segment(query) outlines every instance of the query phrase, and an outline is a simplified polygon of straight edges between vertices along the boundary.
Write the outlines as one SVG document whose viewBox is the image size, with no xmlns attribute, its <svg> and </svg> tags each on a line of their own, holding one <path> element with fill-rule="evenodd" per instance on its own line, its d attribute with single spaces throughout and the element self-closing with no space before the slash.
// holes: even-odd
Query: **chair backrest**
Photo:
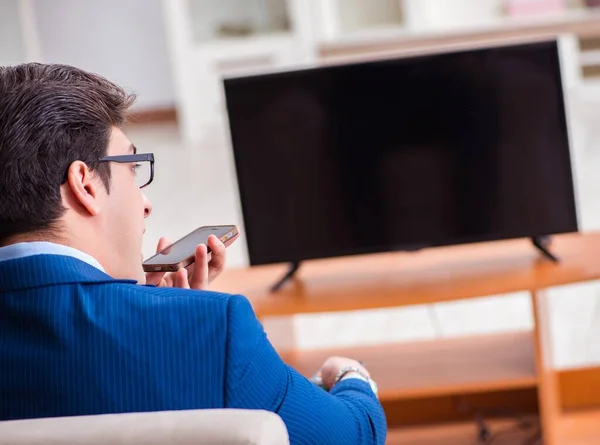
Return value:
<svg viewBox="0 0 600 445">
<path fill-rule="evenodd" d="M 287 429 L 279 416 L 269 412 L 257 410 L 240 410 L 218 409 L 216 410 L 198 410 L 119 414 L 20 420 L 0 422 L 0 445 L 131 445 L 135 444 L 156 445 L 289 445 Z"/>
</svg>

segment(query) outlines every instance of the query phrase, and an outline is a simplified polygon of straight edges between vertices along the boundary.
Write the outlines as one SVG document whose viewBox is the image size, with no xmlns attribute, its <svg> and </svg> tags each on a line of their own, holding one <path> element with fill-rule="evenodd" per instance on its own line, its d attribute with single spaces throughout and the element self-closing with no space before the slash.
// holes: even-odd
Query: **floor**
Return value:
<svg viewBox="0 0 600 445">
<path fill-rule="evenodd" d="M 145 257 L 152 253 L 160 235 L 176 239 L 200 225 L 242 223 L 233 163 L 226 132 L 217 128 L 210 130 L 203 144 L 196 146 L 183 142 L 175 124 L 136 128 L 129 131 L 129 136 L 142 152 L 154 152 L 156 156 L 156 180 L 146 191 L 154 206 L 153 214 L 148 221 L 144 250 Z M 526 296 L 516 294 L 507 296 L 490 296 L 474 300 L 427 306 L 337 314 L 297 316 L 294 321 L 298 345 L 305 348 L 332 347 L 361 343 L 365 331 L 370 332 L 369 341 L 405 341 L 525 329 L 532 326 L 532 313 Z M 554 361 L 556 367 L 563 368 L 600 363 L 600 283 L 590 283 L 551 290 Z M 573 156 L 581 230 L 600 230 L 600 148 L 600 88 L 583 85 L 568 91 L 567 98 L 571 127 Z M 228 250 L 228 267 L 239 267 L 247 264 L 246 246 L 242 238 Z"/>
</svg>

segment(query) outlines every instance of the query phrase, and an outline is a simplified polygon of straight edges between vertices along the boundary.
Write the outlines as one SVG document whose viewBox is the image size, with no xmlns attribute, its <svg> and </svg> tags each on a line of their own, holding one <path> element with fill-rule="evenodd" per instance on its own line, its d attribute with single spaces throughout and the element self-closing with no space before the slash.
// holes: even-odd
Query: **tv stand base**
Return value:
<svg viewBox="0 0 600 445">
<path fill-rule="evenodd" d="M 551 238 L 547 236 L 543 236 L 539 237 L 532 237 L 531 239 L 533 244 L 540 252 L 545 258 L 553 262 L 557 263 L 560 261 L 558 257 L 553 254 L 550 250 Z"/>
<path fill-rule="evenodd" d="M 270 290 L 273 293 L 277 292 L 284 284 L 294 276 L 300 267 L 301 262 L 299 261 L 291 262 L 288 270 L 283 277 L 272 286 Z"/>
</svg>

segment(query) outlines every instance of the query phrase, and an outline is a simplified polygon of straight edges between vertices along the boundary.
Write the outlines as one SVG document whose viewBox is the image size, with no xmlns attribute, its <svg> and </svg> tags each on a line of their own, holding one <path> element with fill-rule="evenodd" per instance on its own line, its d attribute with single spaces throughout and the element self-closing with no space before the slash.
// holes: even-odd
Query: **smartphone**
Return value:
<svg viewBox="0 0 600 445">
<path fill-rule="evenodd" d="M 206 244 L 210 235 L 214 235 L 222 241 L 227 246 L 237 239 L 239 232 L 236 225 L 223 225 L 219 226 L 206 226 L 200 227 L 146 260 L 142 264 L 144 272 L 163 272 L 176 271 L 191 264 L 195 261 L 195 253 L 196 247 L 200 244 Z M 208 251 L 210 255 L 210 249 Z"/>
</svg>

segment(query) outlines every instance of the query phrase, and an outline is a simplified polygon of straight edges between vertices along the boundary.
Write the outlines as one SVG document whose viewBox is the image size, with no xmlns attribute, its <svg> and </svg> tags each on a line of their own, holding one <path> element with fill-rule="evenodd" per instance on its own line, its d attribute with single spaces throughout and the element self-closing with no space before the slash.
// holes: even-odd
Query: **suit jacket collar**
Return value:
<svg viewBox="0 0 600 445">
<path fill-rule="evenodd" d="M 116 280 L 90 264 L 70 256 L 52 255 L 35 255 L 0 262 L 0 292 L 8 292 L 54 285 L 69 284 L 104 283 L 128 283 L 135 284 L 136 280 Z"/>
</svg>

